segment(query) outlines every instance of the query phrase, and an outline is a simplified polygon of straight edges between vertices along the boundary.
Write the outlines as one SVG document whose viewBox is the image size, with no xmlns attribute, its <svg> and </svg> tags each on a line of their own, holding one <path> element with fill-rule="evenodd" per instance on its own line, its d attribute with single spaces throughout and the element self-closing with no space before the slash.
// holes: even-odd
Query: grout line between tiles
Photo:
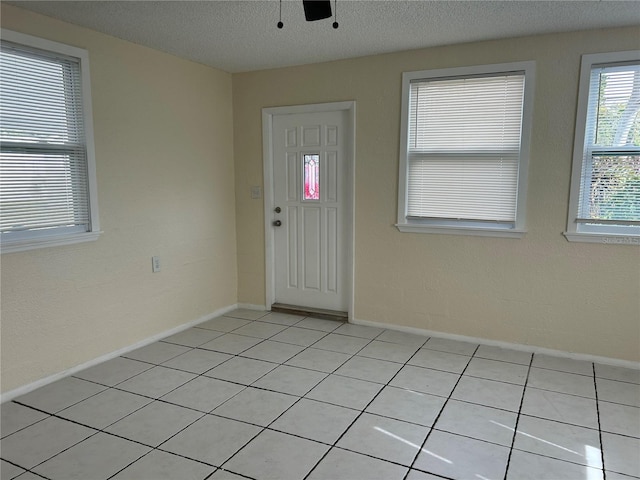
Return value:
<svg viewBox="0 0 640 480">
<path fill-rule="evenodd" d="M 603 430 L 602 433 L 610 434 L 611 435 L 615 435 L 621 437 L 627 438 L 635 440 L 639 440 L 640 438 L 640 437 L 635 436 L 623 433 L 619 433 L 611 431 Z M 634 477 L 636 478 L 640 478 L 640 477 Z"/>
<path fill-rule="evenodd" d="M 535 386 L 528 386 L 528 388 L 537 390 L 544 391 L 561 394 L 563 395 L 580 398 L 592 400 L 595 400 L 595 398 L 582 395 L 579 395 L 556 390 L 552 390 L 548 388 L 543 388 Z"/>
<path fill-rule="evenodd" d="M 472 360 L 480 345 L 477 345 L 473 355 L 469 359 L 463 370 L 460 374 L 455 384 L 451 390 L 446 400 L 443 404 L 433 422 L 431 427 L 416 453 L 408 471 L 404 478 L 406 480 L 410 472 L 414 467 L 416 461 L 423 450 L 429 438 L 434 430 L 437 423 L 439 419 L 447 405 L 457 386 L 461 380 L 465 372 Z"/>
<path fill-rule="evenodd" d="M 73 444 L 40 462 L 28 468 L 19 465 L 13 462 L 13 464 L 30 472 L 34 469 L 46 462 L 54 458 L 79 444 L 83 442 L 92 438 L 100 432 L 100 430 L 93 427 L 86 426 L 74 421 L 62 418 L 55 414 L 48 414 L 52 417 L 54 417 L 60 420 L 66 421 L 94 430 L 94 433 L 83 439 Z M 13 400 L 14 402 L 41 412 L 44 413 L 48 413 L 39 409 L 17 402 Z M 3 460 L 8 461 L 4 457 Z"/>
<path fill-rule="evenodd" d="M 39 474 L 19 465 L 12 461 L 2 458 L 2 462 L 3 461 L 18 468 L 23 471 L 18 474 L 18 475 L 14 477 L 13 476 L 11 480 L 20 479 L 18 478 L 28 472 L 33 474 L 40 478 L 45 478 L 43 479 L 50 480 L 45 477 Z M 31 468 L 35 468 L 35 465 L 34 467 Z"/>
<path fill-rule="evenodd" d="M 536 415 L 534 415 L 527 413 L 522 413 L 522 416 L 529 418 L 533 418 L 541 420 L 548 422 L 558 423 L 559 424 L 573 426 L 581 429 L 597 431 L 599 429 L 583 425 L 572 423 L 567 422 L 562 420 L 553 419 Z M 570 462 L 570 460 L 559 459 L 559 460 L 566 461 Z M 535 452 L 528 452 L 531 453 L 537 453 Z"/>
<path fill-rule="evenodd" d="M 67 409 L 96 396 L 102 393 L 110 388 L 110 387 L 100 384 L 97 385 L 105 386 L 105 388 L 80 400 L 65 407 L 53 413 L 45 411 L 27 404 L 19 401 L 19 397 L 12 401 L 24 407 L 27 407 L 49 415 L 53 415 Z M 76 379 L 78 380 L 85 381 L 90 383 L 97 384 L 96 382 L 91 382 L 86 380 L 80 379 Z M 15 432 L 9 435 L 13 435 Z"/>
<path fill-rule="evenodd" d="M 514 451 L 522 452 L 533 456 L 540 457 L 552 460 L 561 463 L 575 465 L 584 469 L 602 470 L 601 468 L 588 465 L 576 461 L 570 460 L 561 459 L 547 454 L 543 454 L 535 452 L 530 452 L 530 451 L 513 448 Z M 637 477 L 628 476 L 630 480 L 632 480 Z"/>
<path fill-rule="evenodd" d="M 334 448 L 370 458 L 387 463 L 389 463 L 407 469 L 407 476 L 410 472 L 411 468 L 404 464 L 395 461 L 374 456 L 374 455 L 367 453 L 360 452 L 346 447 L 334 445 L 328 450 L 327 454 Z M 312 474 L 310 471 L 308 475 Z"/>
<path fill-rule="evenodd" d="M 516 365 L 527 366 L 527 364 L 511 361 L 505 360 L 501 360 L 494 358 L 490 358 L 479 356 L 476 354 L 474 354 L 473 358 L 484 360 L 488 360 Z M 478 345 L 482 347 L 482 344 Z"/>
<path fill-rule="evenodd" d="M 133 375 L 123 380 L 112 385 L 103 384 L 95 380 L 91 380 L 82 378 L 74 375 L 73 377 L 82 380 L 96 384 L 104 386 L 108 388 L 113 388 L 127 381 L 128 380 L 148 371 L 159 365 L 141 361 L 140 360 L 136 360 L 125 357 L 120 356 L 115 358 L 125 358 L 126 360 L 133 361 L 149 365 L 149 367 L 144 370 Z"/>
<path fill-rule="evenodd" d="M 244 478 L 248 480 L 257 480 L 253 477 L 250 477 L 245 475 L 218 467 L 218 468 L 203 480 L 209 480 L 213 479 L 213 476 L 219 471 L 227 472 L 242 478 Z"/>
<path fill-rule="evenodd" d="M 573 371 L 569 371 L 556 369 L 552 368 L 539 366 L 535 365 L 531 365 L 531 369 L 532 368 L 549 371 L 573 375 L 583 376 L 584 377 L 593 378 L 593 374 L 586 374 Z"/>
<path fill-rule="evenodd" d="M 596 412 L 597 416 L 598 427 L 598 431 L 600 446 L 601 461 L 602 463 L 603 480 L 606 480 L 606 473 L 604 453 L 604 448 L 602 436 L 602 429 L 601 424 L 599 404 L 598 397 L 598 392 L 596 376 L 595 371 L 595 365 L 592 363 L 593 378 L 595 395 Z"/>
<path fill-rule="evenodd" d="M 20 480 L 20 476 L 21 478 L 26 472 L 30 473 L 38 478 L 41 478 L 47 480 L 51 480 L 50 478 L 31 470 L 26 470 L 28 471 L 24 472 L 18 476 L 13 478 L 12 480 Z"/>
<path fill-rule="evenodd" d="M 637 382 L 608 378 L 595 376 L 597 377 L 594 378 L 605 381 L 623 383 L 628 385 L 632 385 L 637 387 L 640 386 L 640 383 L 635 383 Z M 636 478 L 640 478 L 640 477 L 634 477 Z"/>
<path fill-rule="evenodd" d="M 532 366 L 534 355 L 531 355 L 529 366 L 525 380 L 519 407 L 513 431 L 513 435 L 511 444 L 507 460 L 505 471 L 504 480 L 507 480 L 509 469 L 511 459 L 517 434 L 519 421 L 522 414 L 522 409 L 526 392 L 527 385 Z"/>
<path fill-rule="evenodd" d="M 147 452 L 133 461 L 128 464 L 107 478 L 106 480 L 108 480 L 112 478 L 119 473 L 148 455 L 152 452 L 156 450 L 154 447 L 149 447 L 152 449 Z M 113 435 L 119 438 L 124 438 L 122 437 L 118 437 L 117 435 Z M 148 447 L 150 446 L 143 444 L 142 444 Z M 132 440 L 126 439 L 127 440 L 131 441 Z M 103 433 L 107 433 L 109 432 L 105 432 Z"/>
<path fill-rule="evenodd" d="M 52 414 L 38 409 L 25 404 L 23 404 L 15 400 L 12 400 L 11 403 L 15 403 L 23 407 L 31 409 L 47 415 L 47 417 L 43 418 L 21 428 L 1 438 L 0 442 L 5 439 L 23 430 L 39 423 L 49 418 Z M 5 460 L 4 458 L 1 459 Z"/>
</svg>

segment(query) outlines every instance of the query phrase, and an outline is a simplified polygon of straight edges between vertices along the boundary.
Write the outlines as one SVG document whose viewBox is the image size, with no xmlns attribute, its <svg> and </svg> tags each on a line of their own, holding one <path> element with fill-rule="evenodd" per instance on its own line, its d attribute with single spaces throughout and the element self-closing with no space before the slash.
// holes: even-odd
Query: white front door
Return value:
<svg viewBox="0 0 640 480">
<path fill-rule="evenodd" d="M 270 221 L 273 229 L 274 257 L 275 303 L 343 311 L 348 311 L 347 258 L 347 217 L 346 212 L 348 189 L 347 141 L 345 134 L 347 112 L 343 111 L 274 115 L 273 120 L 272 135 L 273 185 L 273 203 Z"/>
</svg>

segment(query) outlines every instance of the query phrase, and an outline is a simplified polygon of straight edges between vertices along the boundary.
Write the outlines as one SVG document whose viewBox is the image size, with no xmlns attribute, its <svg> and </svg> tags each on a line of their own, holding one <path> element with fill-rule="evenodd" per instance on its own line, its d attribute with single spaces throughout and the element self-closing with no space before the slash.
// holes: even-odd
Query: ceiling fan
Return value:
<svg viewBox="0 0 640 480">
<path fill-rule="evenodd" d="M 331 0 L 302 0 L 306 21 L 316 21 L 332 17 Z M 282 21 L 282 0 L 280 0 L 280 20 L 277 25 L 278 29 L 282 29 L 284 25 Z M 334 29 L 338 29 L 339 25 L 335 17 L 332 25 Z M 337 0 L 334 0 L 336 5 L 335 8 L 337 11 Z"/>
</svg>

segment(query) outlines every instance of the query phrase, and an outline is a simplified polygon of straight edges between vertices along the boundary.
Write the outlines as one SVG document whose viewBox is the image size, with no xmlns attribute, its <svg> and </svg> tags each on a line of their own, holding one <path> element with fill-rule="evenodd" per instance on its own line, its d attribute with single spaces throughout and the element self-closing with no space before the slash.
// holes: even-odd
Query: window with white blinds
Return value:
<svg viewBox="0 0 640 480">
<path fill-rule="evenodd" d="M 528 134 L 534 65 L 530 62 L 526 63 L 407 73 L 403 77 L 403 91 L 404 97 L 400 175 L 398 228 L 403 231 L 424 231 L 430 233 L 466 233 L 508 236 L 521 236 L 524 231 L 525 182 L 528 153 Z"/>
<path fill-rule="evenodd" d="M 616 54 L 585 55 L 583 59 L 576 138 L 569 223 L 566 235 L 569 240 L 640 244 L 640 168 L 640 52 L 623 52 Z"/>
<path fill-rule="evenodd" d="M 95 203 L 95 186 L 92 144 L 90 137 L 91 120 L 87 121 L 87 66 L 88 59 L 86 51 L 3 30 L 0 52 L 0 182 L 0 240 L 3 252 L 84 240 L 87 235 L 97 231 L 97 207 Z"/>
</svg>

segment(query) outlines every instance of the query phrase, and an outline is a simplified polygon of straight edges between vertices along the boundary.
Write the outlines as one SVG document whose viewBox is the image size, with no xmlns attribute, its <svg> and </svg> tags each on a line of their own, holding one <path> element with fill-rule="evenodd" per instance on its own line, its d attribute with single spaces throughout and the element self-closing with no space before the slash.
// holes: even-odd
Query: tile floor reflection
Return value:
<svg viewBox="0 0 640 480">
<path fill-rule="evenodd" d="M 365 480 L 504 479 L 631 480 L 640 478 L 640 371 L 451 340 L 290 315 L 239 309 L 31 392 L 1 406 L 1 479 L 158 480 L 250 479 L 261 480 Z"/>
</svg>

